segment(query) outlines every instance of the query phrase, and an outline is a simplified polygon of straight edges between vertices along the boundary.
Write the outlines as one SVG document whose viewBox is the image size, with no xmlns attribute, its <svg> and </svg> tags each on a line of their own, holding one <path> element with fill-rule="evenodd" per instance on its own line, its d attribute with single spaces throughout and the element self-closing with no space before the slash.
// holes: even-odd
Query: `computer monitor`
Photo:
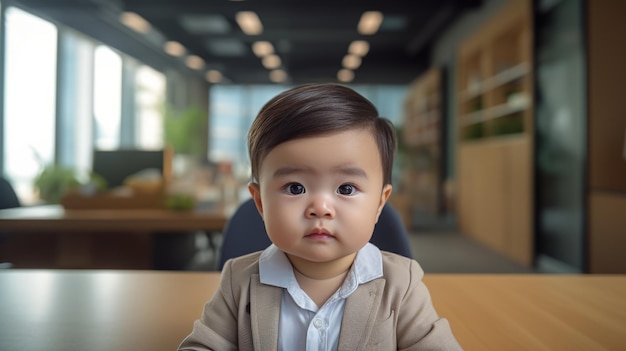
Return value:
<svg viewBox="0 0 626 351">
<path fill-rule="evenodd" d="M 171 171 L 171 156 L 168 152 L 169 149 L 157 150 L 119 149 L 117 150 L 94 150 L 93 154 L 92 171 L 105 179 L 109 188 L 113 188 L 123 185 L 125 179 L 129 176 L 145 169 L 156 169 L 160 171 L 167 182 Z"/>
</svg>

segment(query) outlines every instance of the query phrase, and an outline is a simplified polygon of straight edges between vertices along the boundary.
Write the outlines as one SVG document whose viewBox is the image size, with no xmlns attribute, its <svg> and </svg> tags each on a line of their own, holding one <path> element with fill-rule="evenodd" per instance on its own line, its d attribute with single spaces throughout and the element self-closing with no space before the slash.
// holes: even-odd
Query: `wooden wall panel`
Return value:
<svg viewBox="0 0 626 351">
<path fill-rule="evenodd" d="M 599 192 L 591 192 L 589 199 L 589 230 L 591 234 L 589 242 L 589 271 L 592 273 L 618 273 L 622 274 L 626 273 L 626 195 L 622 194 L 615 194 Z"/>
<path fill-rule="evenodd" d="M 606 0 L 602 1 L 587 1 L 588 29 L 588 104 L 589 167 L 588 230 L 588 270 L 593 273 L 626 273 L 626 115 L 624 108 L 624 83 L 626 79 L 626 46 L 619 44 L 622 36 L 626 31 L 626 22 L 623 17 L 626 12 L 626 2 L 618 0 Z"/>
<path fill-rule="evenodd" d="M 626 76 L 626 69 L 623 65 L 626 61 L 626 46 L 622 44 L 621 38 L 626 31 L 626 22 L 624 18 L 626 11 L 626 1 L 616 0 L 605 0 L 603 1 L 587 1 L 589 21 L 588 41 L 589 125 L 589 149 L 590 187 L 605 190 L 615 190 L 626 191 L 626 159 L 624 153 L 626 141 L 626 114 L 624 108 L 624 99 Z"/>
<path fill-rule="evenodd" d="M 522 138 L 511 143 L 508 148 L 507 155 L 509 162 L 507 179 L 509 179 L 508 207 L 510 211 L 509 215 L 510 221 L 508 225 L 509 238 L 508 245 L 508 251 L 513 259 L 527 266 L 532 266 L 534 257 L 533 253 L 534 251 L 533 225 L 532 200 L 533 187 L 532 160 L 532 152 L 527 138 Z"/>
</svg>

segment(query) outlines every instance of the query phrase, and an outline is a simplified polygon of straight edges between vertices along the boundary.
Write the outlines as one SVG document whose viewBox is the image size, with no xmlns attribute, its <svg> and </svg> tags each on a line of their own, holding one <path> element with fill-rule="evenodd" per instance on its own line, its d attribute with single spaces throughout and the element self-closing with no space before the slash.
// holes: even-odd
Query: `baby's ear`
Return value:
<svg viewBox="0 0 626 351">
<path fill-rule="evenodd" d="M 376 215 L 376 222 L 377 222 L 380 215 L 384 206 L 389 198 L 392 191 L 392 184 L 388 184 L 383 187 L 383 188 L 380 199 L 378 209 Z"/>
<path fill-rule="evenodd" d="M 261 200 L 260 187 L 258 183 L 252 182 L 248 185 L 248 189 L 250 193 L 260 215 L 263 217 L 263 208 Z"/>
</svg>

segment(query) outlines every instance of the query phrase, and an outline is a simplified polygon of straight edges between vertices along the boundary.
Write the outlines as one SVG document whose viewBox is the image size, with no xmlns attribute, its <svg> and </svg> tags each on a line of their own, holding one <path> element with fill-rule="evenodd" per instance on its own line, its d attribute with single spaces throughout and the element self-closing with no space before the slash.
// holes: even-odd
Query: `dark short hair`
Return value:
<svg viewBox="0 0 626 351">
<path fill-rule="evenodd" d="M 259 171 L 261 163 L 270 151 L 278 145 L 290 140 L 362 128 L 370 130 L 375 138 L 380 153 L 384 184 L 391 184 L 391 177 L 394 155 L 396 148 L 396 136 L 395 129 L 390 121 L 379 116 L 376 108 L 371 102 L 355 91 L 345 86 L 338 84 L 309 84 L 295 87 L 281 93 L 265 104 L 254 121 L 248 134 L 248 148 L 251 165 L 252 181 L 258 181 Z"/>
</svg>

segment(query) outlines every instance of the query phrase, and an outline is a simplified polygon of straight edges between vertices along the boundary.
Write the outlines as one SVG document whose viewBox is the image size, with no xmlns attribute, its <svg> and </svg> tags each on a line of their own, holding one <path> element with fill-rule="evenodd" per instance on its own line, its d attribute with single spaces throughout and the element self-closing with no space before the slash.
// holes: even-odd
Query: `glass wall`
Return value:
<svg viewBox="0 0 626 351">
<path fill-rule="evenodd" d="M 540 1 L 536 18 L 537 27 L 536 70 L 536 111 L 537 233 L 537 265 L 540 271 L 555 272 L 585 272 L 585 207 L 584 203 L 586 156 L 586 91 L 583 34 L 583 6 L 581 0 L 561 0 L 557 1 Z"/>
<path fill-rule="evenodd" d="M 289 88 L 289 86 L 271 85 L 245 86 L 218 86 L 212 86 L 210 97 L 209 158 L 214 162 L 227 162 L 232 163 L 233 171 L 238 178 L 243 180 L 249 177 L 249 162 L 247 152 L 247 132 L 257 114 L 263 105 L 276 95 Z M 380 115 L 389 119 L 396 125 L 402 124 L 402 106 L 407 90 L 407 86 L 351 86 L 358 92 L 371 101 L 377 108 Z"/>
</svg>

